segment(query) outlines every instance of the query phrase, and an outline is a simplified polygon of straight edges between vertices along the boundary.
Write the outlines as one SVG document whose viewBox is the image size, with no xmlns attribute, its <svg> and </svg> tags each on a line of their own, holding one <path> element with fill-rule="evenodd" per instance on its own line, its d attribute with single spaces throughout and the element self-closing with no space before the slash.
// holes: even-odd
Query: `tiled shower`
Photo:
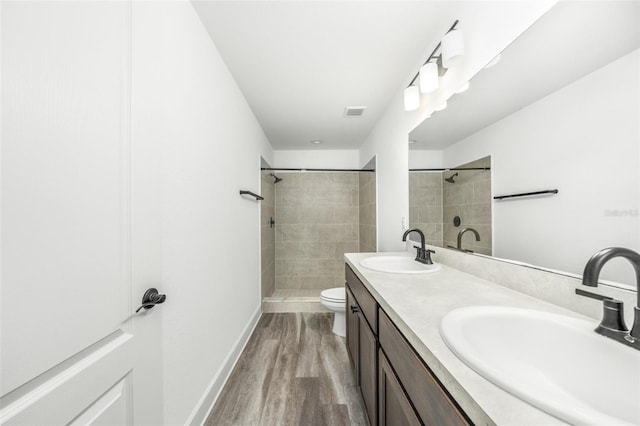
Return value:
<svg viewBox="0 0 640 426">
<path fill-rule="evenodd" d="M 262 291 L 264 311 L 309 311 L 322 310 L 319 300 L 320 292 L 325 289 L 344 286 L 344 253 L 366 251 L 376 251 L 375 200 L 375 172 L 368 171 L 292 172 L 262 170 L 262 196 L 266 199 L 261 202 L 262 260 Z M 270 218 L 275 222 L 272 228 Z M 276 175 L 280 180 L 276 183 Z"/>
<path fill-rule="evenodd" d="M 438 246 L 449 247 L 456 247 L 458 233 L 465 228 L 472 228 L 479 232 L 480 241 L 476 241 L 472 232 L 464 233 L 462 240 L 462 249 L 491 256 L 492 250 L 491 166 L 491 157 L 486 157 L 446 171 L 409 171 L 409 182 L 410 227 L 420 229 L 424 232 L 427 243 Z"/>
</svg>

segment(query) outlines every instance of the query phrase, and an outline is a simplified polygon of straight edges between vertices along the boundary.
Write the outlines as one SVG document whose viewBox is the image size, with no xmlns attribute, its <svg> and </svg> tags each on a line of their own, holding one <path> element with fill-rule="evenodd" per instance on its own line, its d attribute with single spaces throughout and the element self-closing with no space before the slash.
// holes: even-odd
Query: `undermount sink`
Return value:
<svg viewBox="0 0 640 426">
<path fill-rule="evenodd" d="M 452 310 L 441 321 L 440 332 L 446 344 L 458 358 L 482 376 L 517 397 L 560 419 L 573 424 L 618 425 L 640 424 L 640 352 L 594 332 L 597 323 L 539 311 L 493 306 L 475 306 Z"/>
<path fill-rule="evenodd" d="M 359 265 L 371 270 L 381 272 L 403 274 L 420 274 L 436 272 L 442 268 L 439 264 L 433 264 L 429 265 L 418 262 L 412 257 L 404 256 L 383 255 L 368 258 L 361 261 Z"/>
</svg>

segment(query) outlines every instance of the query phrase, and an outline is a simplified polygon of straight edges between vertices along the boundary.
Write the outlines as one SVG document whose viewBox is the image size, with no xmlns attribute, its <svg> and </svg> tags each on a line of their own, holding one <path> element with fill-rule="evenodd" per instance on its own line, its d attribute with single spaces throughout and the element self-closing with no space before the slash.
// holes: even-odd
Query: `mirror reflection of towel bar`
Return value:
<svg viewBox="0 0 640 426">
<path fill-rule="evenodd" d="M 499 200 L 518 197 L 532 196 L 536 195 L 551 194 L 556 194 L 559 192 L 557 188 L 552 190 L 548 190 L 532 192 L 516 194 L 498 196 L 494 196 L 493 199 L 495 200 Z"/>
</svg>

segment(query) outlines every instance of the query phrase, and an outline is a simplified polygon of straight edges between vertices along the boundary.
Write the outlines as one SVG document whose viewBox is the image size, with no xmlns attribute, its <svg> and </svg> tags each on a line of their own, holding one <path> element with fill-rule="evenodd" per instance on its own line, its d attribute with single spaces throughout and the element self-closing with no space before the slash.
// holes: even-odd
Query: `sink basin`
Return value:
<svg viewBox="0 0 640 426">
<path fill-rule="evenodd" d="M 613 425 L 640 424 L 640 352 L 594 332 L 597 323 L 539 311 L 493 306 L 474 306 L 451 311 L 441 321 L 440 332 L 445 342 L 458 358 L 479 374 L 508 392 L 550 414 L 572 424 Z"/>
<path fill-rule="evenodd" d="M 385 255 L 386 256 L 377 256 L 368 258 L 361 261 L 360 265 L 366 268 L 374 271 L 401 274 L 420 274 L 436 272 L 442 268 L 439 264 L 426 265 L 416 261 L 413 257 Z"/>
</svg>

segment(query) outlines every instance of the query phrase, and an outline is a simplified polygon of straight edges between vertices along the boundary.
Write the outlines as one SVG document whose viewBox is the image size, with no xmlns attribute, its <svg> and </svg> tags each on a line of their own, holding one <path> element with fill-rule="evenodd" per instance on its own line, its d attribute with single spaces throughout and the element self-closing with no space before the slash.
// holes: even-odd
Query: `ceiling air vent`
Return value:
<svg viewBox="0 0 640 426">
<path fill-rule="evenodd" d="M 362 115 L 367 108 L 366 106 L 348 106 L 350 107 L 346 107 L 344 113 L 344 117 L 358 117 L 362 116 Z"/>
</svg>

